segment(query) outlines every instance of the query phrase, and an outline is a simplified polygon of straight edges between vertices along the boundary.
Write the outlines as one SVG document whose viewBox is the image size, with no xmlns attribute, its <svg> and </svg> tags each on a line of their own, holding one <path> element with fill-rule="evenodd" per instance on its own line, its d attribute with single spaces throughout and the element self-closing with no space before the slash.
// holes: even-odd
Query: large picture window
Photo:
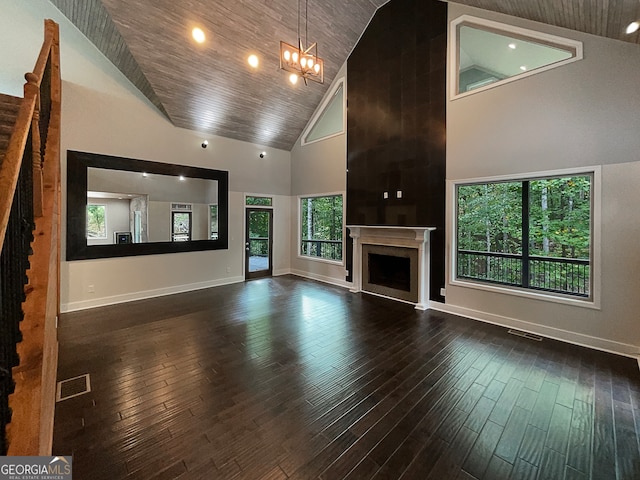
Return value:
<svg viewBox="0 0 640 480">
<path fill-rule="evenodd" d="M 590 298 L 592 294 L 592 237 L 593 213 L 592 202 L 593 174 L 576 175 L 527 179 L 523 180 L 463 184 L 457 185 L 457 231 L 456 278 Z"/>
<path fill-rule="evenodd" d="M 343 195 L 331 195 L 329 196 L 303 197 L 300 201 L 301 223 L 301 230 L 300 255 L 318 258 L 329 260 L 342 261 L 343 239 Z"/>
</svg>

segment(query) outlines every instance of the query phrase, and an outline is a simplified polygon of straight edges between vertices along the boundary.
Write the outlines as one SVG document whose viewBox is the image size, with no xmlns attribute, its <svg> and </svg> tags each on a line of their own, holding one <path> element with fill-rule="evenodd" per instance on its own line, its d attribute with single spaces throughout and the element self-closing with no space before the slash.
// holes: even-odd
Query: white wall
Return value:
<svg viewBox="0 0 640 480">
<path fill-rule="evenodd" d="M 229 250 L 224 250 L 69 262 L 63 261 L 61 271 L 61 302 L 63 311 L 243 280 L 244 226 L 244 191 L 287 196 L 282 212 L 277 212 L 278 220 L 289 219 L 290 152 L 176 128 L 151 105 L 110 62 L 105 59 L 49 2 L 42 0 L 0 0 L 0 63 L 3 67 L 0 78 L 0 90 L 14 94 L 22 92 L 23 73 L 32 69 L 42 42 L 44 18 L 53 18 L 61 26 L 61 68 L 63 81 L 62 134 L 63 206 L 66 202 L 66 157 L 64 153 L 68 149 L 163 162 L 226 170 L 230 171 L 229 228 Z M 289 270 L 289 255 L 277 247 L 274 262 L 280 270 Z M 286 238 L 274 238 L 274 244 L 288 245 L 289 227 L 276 233 Z M 204 137 L 209 140 L 208 149 L 202 149 L 200 145 Z M 263 149 L 269 153 L 261 160 L 258 155 Z M 88 285 L 93 285 L 94 293 L 88 293 Z"/>
<path fill-rule="evenodd" d="M 348 285 L 345 279 L 346 275 L 344 260 L 341 265 L 302 257 L 298 255 L 299 241 L 299 196 L 323 194 L 341 193 L 346 201 L 346 131 L 343 134 L 302 146 L 300 137 L 291 152 L 291 210 L 292 214 L 291 235 L 291 269 L 293 273 L 315 279 L 344 286 Z M 346 78 L 347 69 L 345 63 L 338 72 L 334 80 L 334 85 L 341 78 Z M 342 233 L 345 239 L 348 234 L 346 230 Z M 327 90 L 327 94 L 332 91 L 333 85 Z M 345 81 L 345 95 L 348 89 Z"/>
<path fill-rule="evenodd" d="M 637 324 L 640 307 L 640 278 L 637 273 L 640 266 L 640 251 L 637 240 L 640 234 L 640 218 L 635 212 L 640 201 L 638 182 L 640 178 L 640 88 L 640 46 L 584 34 L 449 3 L 449 21 L 465 13 L 582 41 L 584 46 L 583 60 L 447 103 L 447 177 L 448 181 L 586 166 L 602 166 L 601 273 L 601 309 L 591 309 L 446 284 L 446 308 L 470 316 L 626 354 L 640 354 L 640 329 Z M 447 198 L 447 240 L 449 271 L 452 242 L 453 195 Z"/>
</svg>

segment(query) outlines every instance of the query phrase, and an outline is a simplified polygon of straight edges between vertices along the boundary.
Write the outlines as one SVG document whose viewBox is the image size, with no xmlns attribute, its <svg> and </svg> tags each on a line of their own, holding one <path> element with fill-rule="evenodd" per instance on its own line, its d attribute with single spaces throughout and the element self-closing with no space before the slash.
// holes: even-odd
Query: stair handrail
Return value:
<svg viewBox="0 0 640 480">
<path fill-rule="evenodd" d="M 3 417 L 0 435 L 1 455 L 51 455 L 57 360 L 57 341 L 56 326 L 59 309 L 60 237 L 60 120 L 61 92 L 58 24 L 51 20 L 45 20 L 45 37 L 33 71 L 25 74 L 24 97 L 21 102 L 6 152 L 0 168 L 0 259 L 4 259 L 0 277 L 2 286 L 10 285 L 12 294 L 8 304 L 3 297 L 0 327 L 11 332 L 16 346 L 9 367 L 2 370 L 5 391 L 7 374 L 12 373 L 15 380 L 13 392 L 9 397 L 9 405 L 13 412 L 5 434 L 5 425 L 9 419 Z M 15 233 L 18 229 L 23 233 L 17 242 Z M 14 273 L 5 277 L 5 269 Z M 2 399 L 4 409 L 6 398 L 3 394 Z M 6 316 L 5 308 L 11 312 Z"/>
<path fill-rule="evenodd" d="M 4 242 L 11 206 L 15 192 L 23 156 L 25 150 L 30 129 L 40 129 L 39 122 L 40 102 L 41 98 L 40 89 L 53 46 L 59 43 L 58 25 L 51 20 L 45 20 L 45 38 L 33 71 L 25 74 L 24 99 L 19 110 L 13 132 L 10 138 L 3 162 L 0 167 L 0 249 Z M 42 213 L 42 156 L 41 135 L 34 135 L 32 139 L 33 143 L 34 183 L 34 214 L 39 217 Z"/>
</svg>

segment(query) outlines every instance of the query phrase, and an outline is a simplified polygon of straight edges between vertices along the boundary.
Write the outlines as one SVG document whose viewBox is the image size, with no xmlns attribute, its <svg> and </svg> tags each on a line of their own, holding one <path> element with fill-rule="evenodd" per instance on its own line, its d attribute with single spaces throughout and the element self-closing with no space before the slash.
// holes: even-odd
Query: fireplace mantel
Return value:
<svg viewBox="0 0 640 480">
<path fill-rule="evenodd" d="M 355 225 L 347 225 L 353 242 L 353 283 L 352 292 L 363 292 L 363 269 L 362 244 L 397 247 L 414 248 L 418 250 L 418 301 L 415 305 L 415 309 L 426 310 L 429 306 L 429 272 L 430 254 L 429 241 L 430 233 L 435 227 L 374 226 Z"/>
</svg>

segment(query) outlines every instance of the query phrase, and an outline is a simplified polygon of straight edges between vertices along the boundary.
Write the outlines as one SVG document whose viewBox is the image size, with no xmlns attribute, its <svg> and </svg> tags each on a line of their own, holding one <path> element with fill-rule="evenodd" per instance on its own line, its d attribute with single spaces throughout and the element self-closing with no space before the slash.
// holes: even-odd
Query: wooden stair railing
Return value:
<svg viewBox="0 0 640 480">
<path fill-rule="evenodd" d="M 24 95 L 0 170 L 0 369 L 0 455 L 51 455 L 52 445 L 58 344 L 56 326 L 59 308 L 60 230 L 60 124 L 61 92 L 58 24 L 50 20 L 45 20 L 45 39 L 33 72 L 25 75 Z"/>
</svg>

